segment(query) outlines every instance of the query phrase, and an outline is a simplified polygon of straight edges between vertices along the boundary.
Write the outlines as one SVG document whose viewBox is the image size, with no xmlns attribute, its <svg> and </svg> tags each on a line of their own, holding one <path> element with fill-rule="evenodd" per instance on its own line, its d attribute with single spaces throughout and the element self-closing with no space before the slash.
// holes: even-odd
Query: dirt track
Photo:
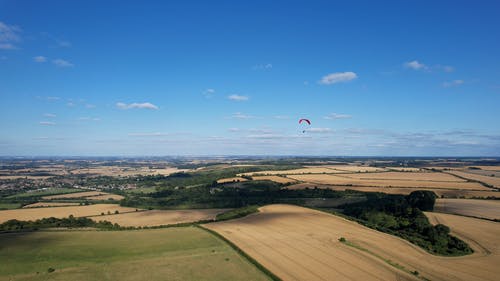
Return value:
<svg viewBox="0 0 500 281">
<path fill-rule="evenodd" d="M 273 272 L 285 280 L 396 280 L 415 279 L 415 277 L 388 265 L 379 258 L 338 242 L 339 237 L 344 237 L 349 241 L 383 257 L 397 263 L 412 271 L 417 270 L 421 276 L 433 280 L 496 280 L 500 273 L 499 239 L 500 235 L 500 224 L 477 219 L 458 217 L 458 224 L 450 220 L 450 226 L 453 231 L 459 231 L 477 243 L 470 243 L 477 253 L 462 257 L 441 257 L 432 255 L 402 239 L 367 228 L 336 216 L 305 208 L 287 205 L 271 205 L 261 208 L 261 212 L 241 219 L 205 225 L 220 233 L 233 242 Z M 465 219 L 467 229 L 461 229 L 464 225 L 459 222 Z"/>
</svg>

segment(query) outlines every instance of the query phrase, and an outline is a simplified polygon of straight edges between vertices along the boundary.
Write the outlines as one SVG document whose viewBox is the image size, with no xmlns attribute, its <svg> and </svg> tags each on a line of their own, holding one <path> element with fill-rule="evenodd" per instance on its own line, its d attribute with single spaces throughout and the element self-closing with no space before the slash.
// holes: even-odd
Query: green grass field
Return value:
<svg viewBox="0 0 500 281">
<path fill-rule="evenodd" d="M 5 233 L 0 235 L 0 280 L 153 280 L 269 280 L 267 276 L 234 251 L 229 245 L 202 229 L 191 227 L 131 231 L 43 231 L 27 233 Z M 48 268 L 55 268 L 54 272 L 48 274 Z"/>
<path fill-rule="evenodd" d="M 0 210 L 15 209 L 22 207 L 20 203 L 6 203 L 0 202 Z"/>
<path fill-rule="evenodd" d="M 7 199 L 18 198 L 30 197 L 39 196 L 45 196 L 63 194 L 79 192 L 86 191 L 86 190 L 79 189 L 73 188 L 51 188 L 42 191 L 26 192 L 16 194 L 6 197 Z"/>
</svg>

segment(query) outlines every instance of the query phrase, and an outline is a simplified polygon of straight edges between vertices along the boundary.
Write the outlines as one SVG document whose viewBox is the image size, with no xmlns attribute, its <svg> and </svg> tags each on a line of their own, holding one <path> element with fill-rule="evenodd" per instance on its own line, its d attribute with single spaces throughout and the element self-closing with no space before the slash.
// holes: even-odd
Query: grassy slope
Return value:
<svg viewBox="0 0 500 281">
<path fill-rule="evenodd" d="M 268 280 L 266 276 L 224 243 L 205 231 L 192 227 L 134 231 L 91 231 L 43 232 L 0 234 L 0 280 L 74 280 Z M 57 269 L 52 273 L 46 273 L 49 267 Z"/>
</svg>

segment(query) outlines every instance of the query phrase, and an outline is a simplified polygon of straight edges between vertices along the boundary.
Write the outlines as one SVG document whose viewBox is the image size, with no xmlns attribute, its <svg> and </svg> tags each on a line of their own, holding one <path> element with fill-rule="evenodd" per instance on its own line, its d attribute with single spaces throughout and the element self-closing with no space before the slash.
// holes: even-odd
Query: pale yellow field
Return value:
<svg viewBox="0 0 500 281">
<path fill-rule="evenodd" d="M 351 178 L 367 180 L 375 179 L 376 180 L 403 180 L 422 181 L 445 182 L 464 182 L 467 180 L 461 179 L 450 174 L 435 172 L 384 172 L 380 173 L 371 173 L 365 174 L 361 173 L 341 175 L 343 176 Z"/>
<path fill-rule="evenodd" d="M 405 187 L 424 188 L 445 189 L 480 190 L 491 190 L 478 183 L 472 182 L 442 182 L 426 181 L 404 180 L 399 180 L 393 179 L 389 180 L 385 179 L 373 179 L 367 180 L 351 178 L 345 176 L 331 175 L 320 174 L 322 175 L 290 175 L 287 177 L 301 181 L 318 184 L 343 185 L 363 186 L 382 187 Z M 372 173 L 367 175 L 373 175 Z"/>
<path fill-rule="evenodd" d="M 486 176 L 458 171 L 449 171 L 449 173 L 466 178 L 474 180 L 480 181 L 498 188 L 500 188 L 500 177 L 494 177 Z"/>
<path fill-rule="evenodd" d="M 242 182 L 247 181 L 247 179 L 240 177 L 232 177 L 230 178 L 226 178 L 217 180 L 217 183 L 222 183 L 239 182 L 237 181 Z"/>
<path fill-rule="evenodd" d="M 500 166 L 471 166 L 473 167 L 477 167 L 483 170 L 496 171 L 500 171 Z"/>
<path fill-rule="evenodd" d="M 95 221 L 105 220 L 113 223 L 117 223 L 121 226 L 133 226 L 137 227 L 142 226 L 156 226 L 192 222 L 203 220 L 209 220 L 214 219 L 217 214 L 227 211 L 229 209 L 194 209 L 192 210 L 152 210 L 113 215 L 108 215 L 93 217 Z"/>
<path fill-rule="evenodd" d="M 113 166 L 94 166 L 96 167 L 74 169 L 70 171 L 73 174 L 87 174 L 103 176 L 123 176 L 146 175 L 156 175 L 154 174 L 169 175 L 178 172 L 185 172 L 190 170 L 184 169 L 170 168 L 154 169 L 150 169 L 147 167 L 141 167 L 137 168 L 133 167 Z"/>
<path fill-rule="evenodd" d="M 7 176 L 0 176 L 0 180 L 7 180 L 22 179 L 27 178 L 25 179 L 36 180 L 44 180 L 52 177 L 50 176 L 34 176 L 16 175 L 11 175 Z"/>
<path fill-rule="evenodd" d="M 405 167 L 386 167 L 386 169 L 395 171 L 406 172 L 418 172 L 423 170 L 421 168 Z"/>
<path fill-rule="evenodd" d="M 386 187 L 352 186 L 340 186 L 326 185 L 306 183 L 301 183 L 292 185 L 286 187 L 289 189 L 303 189 L 307 188 L 312 189 L 315 187 L 336 190 L 340 191 L 349 190 L 354 190 L 364 192 L 381 192 L 389 194 L 400 194 L 407 195 L 414 191 L 421 190 L 427 190 L 432 191 L 439 197 L 443 196 L 446 197 L 457 197 L 474 198 L 472 197 L 485 198 L 492 197 L 496 198 L 500 198 L 500 192 L 492 191 L 461 190 L 453 189 L 444 189 L 422 188 L 408 188 Z"/>
<path fill-rule="evenodd" d="M 341 173 L 344 171 L 340 171 L 336 170 L 326 167 L 320 166 L 322 167 L 314 167 L 297 169 L 287 170 L 268 171 L 250 172 L 246 173 L 238 174 L 238 176 L 246 175 L 250 176 L 259 175 L 281 175 L 302 174 L 312 174 L 333 173 Z"/>
<path fill-rule="evenodd" d="M 461 229 L 450 223 L 453 231 L 459 231 L 477 243 L 471 245 L 476 251 L 473 255 L 461 257 L 441 257 L 432 255 L 403 239 L 373 230 L 348 220 L 318 211 L 290 205 L 270 205 L 261 208 L 261 212 L 241 219 L 209 224 L 205 226 L 216 231 L 237 245 L 267 268 L 284 280 L 418 280 L 416 277 L 389 265 L 380 259 L 387 259 L 399 264 L 408 270 L 419 272 L 419 276 L 432 280 L 496 280 L 500 273 L 499 239 L 500 235 L 500 224 L 478 219 L 467 218 L 467 229 Z M 337 240 L 342 236 L 348 241 L 366 249 L 379 257 L 346 245 Z"/>
<path fill-rule="evenodd" d="M 285 184 L 288 183 L 292 183 L 296 182 L 296 180 L 288 178 L 277 176 L 253 176 L 252 179 L 255 180 L 267 180 Z"/>
<path fill-rule="evenodd" d="M 334 166 L 330 166 L 330 168 L 336 170 L 346 172 L 350 172 L 354 173 L 359 172 L 365 173 L 366 172 L 378 172 L 387 170 L 385 168 L 373 167 L 365 166 L 345 165 L 332 165 Z"/>
<path fill-rule="evenodd" d="M 111 200 L 109 199 L 120 201 L 118 200 L 122 200 L 124 197 L 120 195 L 114 194 L 102 194 L 104 195 L 93 196 L 85 197 L 85 199 L 90 200 Z"/>
<path fill-rule="evenodd" d="M 23 208 L 27 208 L 44 207 L 53 207 L 70 206 L 76 206 L 81 204 L 79 203 L 72 203 L 54 202 L 38 202 L 36 203 L 35 203 L 23 206 Z"/>
<path fill-rule="evenodd" d="M 500 200 L 485 200 L 463 199 L 453 199 L 437 199 L 435 204 L 434 211 L 435 212 L 463 215 L 477 217 L 491 219 L 500 219 Z"/>
<path fill-rule="evenodd" d="M 0 223 L 4 222 L 11 219 L 24 220 L 33 220 L 50 217 L 63 218 L 72 215 L 76 217 L 96 216 L 102 213 L 107 214 L 108 210 L 111 213 L 118 211 L 122 213 L 135 211 L 137 209 L 133 208 L 123 207 L 116 204 L 94 204 L 96 205 L 78 206 L 57 207 L 41 208 L 32 208 L 22 209 L 4 210 L 0 211 Z"/>
<path fill-rule="evenodd" d="M 84 192 L 80 192 L 64 194 L 47 196 L 43 196 L 42 199 L 46 200 L 59 199 L 63 199 L 80 198 L 92 196 L 104 195 L 107 194 L 107 193 L 99 191 L 86 191 Z"/>
</svg>

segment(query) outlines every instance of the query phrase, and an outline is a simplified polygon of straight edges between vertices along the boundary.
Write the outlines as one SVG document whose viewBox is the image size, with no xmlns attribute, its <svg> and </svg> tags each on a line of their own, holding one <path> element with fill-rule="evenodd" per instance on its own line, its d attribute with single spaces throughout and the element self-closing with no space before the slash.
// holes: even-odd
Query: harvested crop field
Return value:
<svg viewBox="0 0 500 281">
<path fill-rule="evenodd" d="M 494 177 L 481 175 L 459 171 L 447 171 L 451 174 L 459 176 L 465 178 L 478 181 L 483 182 L 489 185 L 493 186 L 497 188 L 500 188 L 500 178 L 498 177 Z"/>
<path fill-rule="evenodd" d="M 225 183 L 238 182 L 242 182 L 247 181 L 247 179 L 240 177 L 233 177 L 229 178 L 226 178 L 217 180 L 217 183 Z"/>
<path fill-rule="evenodd" d="M 24 233 L 0 233 L 0 280 L 59 280 L 63 281 L 112 280 L 130 281 L 141 280 L 155 281 L 160 280 L 206 280 L 210 281 L 229 280 L 241 281 L 252 280 L 269 280 L 264 274 L 234 251 L 229 245 L 205 231 L 194 227 L 176 227 L 176 228 L 130 231 L 43 231 Z M 47 268 L 54 268 L 55 272 L 47 273 Z"/>
<path fill-rule="evenodd" d="M 335 170 L 327 167 L 313 167 L 309 168 L 304 168 L 288 170 L 271 170 L 267 171 L 251 172 L 246 173 L 238 174 L 238 176 L 245 175 L 251 176 L 258 175 L 281 175 L 302 174 L 313 174 L 334 173 L 342 173 L 342 171 Z"/>
<path fill-rule="evenodd" d="M 406 180 L 396 179 L 358 179 L 346 177 L 346 175 L 341 176 L 337 175 L 323 175 L 290 175 L 287 177 L 301 181 L 318 184 L 337 185 L 367 186 L 378 187 L 409 187 L 418 188 L 451 189 L 481 190 L 487 190 L 491 191 L 492 190 L 478 183 L 472 182 L 447 182 Z"/>
<path fill-rule="evenodd" d="M 435 172 L 383 172 L 381 173 L 371 173 L 367 174 L 365 173 L 347 174 L 342 176 L 356 179 L 371 180 L 371 179 L 380 180 L 403 180 L 422 181 L 445 182 L 465 182 L 465 180 L 459 178 L 452 175 L 443 173 Z"/>
<path fill-rule="evenodd" d="M 85 199 L 90 200 L 114 200 L 118 201 L 124 199 L 124 197 L 120 195 L 114 194 L 109 194 L 107 193 L 105 194 L 94 196 L 85 197 Z"/>
<path fill-rule="evenodd" d="M 419 188 L 405 188 L 391 187 L 347 186 L 342 186 L 326 185 L 307 183 L 301 183 L 292 185 L 285 187 L 288 189 L 303 189 L 307 188 L 312 189 L 316 187 L 318 188 L 329 189 L 340 191 L 349 190 L 354 190 L 364 192 L 380 192 L 390 194 L 400 194 L 407 195 L 414 191 L 421 190 L 426 190 L 433 191 L 438 197 L 455 198 L 459 197 L 470 198 L 500 198 L 500 192 L 494 191 L 483 191 L 469 190 L 447 189 Z"/>
<path fill-rule="evenodd" d="M 11 219 L 24 220 L 33 220 L 50 217 L 63 218 L 71 215 L 78 217 L 96 216 L 102 213 L 114 213 L 116 210 L 120 213 L 133 212 L 137 209 L 133 208 L 123 207 L 116 204 L 94 204 L 96 205 L 76 206 L 57 207 L 39 208 L 32 208 L 8 210 L 4 210 L 0 211 L 0 223 L 4 222 Z"/>
<path fill-rule="evenodd" d="M 437 199 L 435 204 L 434 211 L 436 212 L 470 216 L 482 218 L 493 219 L 500 219 L 500 200 L 489 200 L 467 199 Z"/>
<path fill-rule="evenodd" d="M 226 211 L 229 209 L 195 209 L 191 210 L 152 210 L 144 211 L 113 215 L 105 215 L 92 218 L 97 221 L 104 220 L 109 221 L 113 223 L 117 223 L 121 226 L 133 226 L 137 227 L 142 226 L 154 226 L 176 224 L 181 223 L 194 222 L 202 220 L 208 220 L 215 219 L 216 215 Z"/>
<path fill-rule="evenodd" d="M 288 178 L 277 176 L 253 176 L 252 179 L 255 180 L 267 180 L 285 184 L 288 183 L 295 183 L 296 181 L 296 180 Z"/>
<path fill-rule="evenodd" d="M 45 200 L 62 199 L 82 198 L 84 197 L 95 196 L 107 194 L 108 193 L 97 191 L 86 191 L 84 192 L 80 192 L 65 194 L 45 196 L 41 198 Z"/>
<path fill-rule="evenodd" d="M 469 233 L 473 239 L 482 243 L 483 239 L 490 239 L 489 243 L 482 245 L 491 253 L 486 255 L 477 251 L 472 255 L 461 257 L 446 257 L 434 256 L 406 241 L 390 235 L 373 230 L 348 220 L 318 211 L 290 205 L 271 205 L 260 208 L 262 212 L 240 219 L 209 224 L 205 226 L 216 231 L 240 247 L 247 253 L 284 280 L 419 280 L 414 276 L 387 264 L 381 259 L 390 260 L 410 271 L 418 270 L 420 277 L 436 280 L 496 280 L 500 272 L 498 250 L 498 237 L 500 237 L 500 224 L 478 219 L 464 218 L 473 220 L 471 224 L 481 229 L 482 236 L 476 237 L 480 233 Z M 362 251 L 337 241 L 341 236 L 353 244 L 365 248 L 368 252 Z M 477 246 L 470 244 L 476 250 Z"/>
<path fill-rule="evenodd" d="M 29 208 L 48 207 L 53 207 L 70 206 L 76 206 L 81 204 L 79 203 L 74 202 L 76 203 L 52 202 L 38 202 L 36 203 L 35 203 L 23 206 L 23 208 Z"/>
</svg>

